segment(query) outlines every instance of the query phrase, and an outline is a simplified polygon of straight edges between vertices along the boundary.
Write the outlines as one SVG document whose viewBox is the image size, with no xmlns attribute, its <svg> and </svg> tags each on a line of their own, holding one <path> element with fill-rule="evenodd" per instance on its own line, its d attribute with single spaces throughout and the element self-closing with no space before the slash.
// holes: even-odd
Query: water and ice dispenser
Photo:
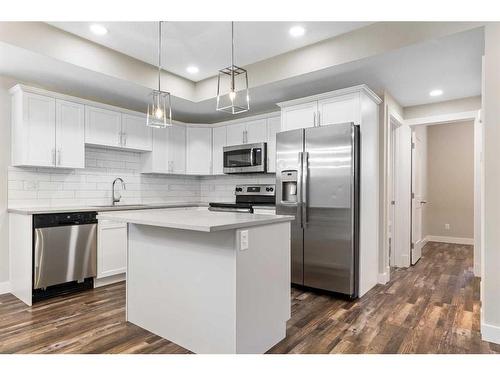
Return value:
<svg viewBox="0 0 500 375">
<path fill-rule="evenodd" d="M 284 203 L 297 203 L 297 182 L 298 184 L 297 178 L 298 174 L 296 170 L 287 170 L 281 172 L 281 178 L 282 188 L 281 190 L 282 194 L 281 201 Z"/>
</svg>

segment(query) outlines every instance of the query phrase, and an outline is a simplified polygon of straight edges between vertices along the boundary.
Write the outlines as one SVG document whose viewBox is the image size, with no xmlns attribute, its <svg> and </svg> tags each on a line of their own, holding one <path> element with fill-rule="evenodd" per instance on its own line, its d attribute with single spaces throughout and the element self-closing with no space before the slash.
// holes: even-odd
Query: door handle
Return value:
<svg viewBox="0 0 500 375">
<path fill-rule="evenodd" d="M 302 211 L 302 182 L 303 160 L 303 152 L 299 152 L 298 155 L 298 164 L 297 189 L 296 193 L 297 199 L 297 215 L 301 214 L 300 215 L 300 225 L 302 229 L 304 227 Z"/>
<path fill-rule="evenodd" d="M 57 165 L 61 165 L 61 158 L 62 150 L 59 148 L 57 152 Z"/>
<path fill-rule="evenodd" d="M 316 112 L 314 112 L 313 115 L 313 127 L 316 127 Z"/>
<path fill-rule="evenodd" d="M 308 181 L 308 159 L 309 153 L 304 151 L 303 155 L 302 168 L 303 169 L 302 174 L 302 213 L 304 225 L 304 227 L 307 226 L 308 222 L 308 213 L 307 209 L 308 203 L 308 185 L 307 187 Z"/>
<path fill-rule="evenodd" d="M 253 166 L 255 165 L 254 150 L 256 149 L 252 148 L 250 150 L 250 165 Z"/>
</svg>

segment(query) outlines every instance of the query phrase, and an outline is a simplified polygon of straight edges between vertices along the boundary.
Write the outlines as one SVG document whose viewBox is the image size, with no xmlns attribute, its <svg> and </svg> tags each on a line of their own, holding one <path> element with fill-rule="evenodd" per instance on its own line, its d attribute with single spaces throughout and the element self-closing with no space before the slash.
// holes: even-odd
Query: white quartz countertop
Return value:
<svg viewBox="0 0 500 375">
<path fill-rule="evenodd" d="M 189 230 L 207 232 L 211 232 L 234 229 L 291 221 L 295 218 L 292 216 L 275 215 L 263 214 L 264 215 L 245 213 L 210 211 L 206 208 L 202 207 L 190 207 L 188 208 L 166 209 L 108 212 L 99 213 L 98 219 L 103 219 L 127 223 L 147 225 L 169 228 Z"/>
<path fill-rule="evenodd" d="M 140 210 L 155 209 L 168 208 L 191 207 L 203 207 L 207 206 L 207 203 L 195 202 L 169 202 L 167 203 L 123 205 L 118 204 L 114 206 L 110 205 L 96 206 L 76 206 L 54 207 L 17 207 L 8 209 L 9 213 L 23 214 L 27 215 L 36 214 L 54 213 L 77 212 L 84 212 L 95 211 L 99 212 L 131 210 Z"/>
</svg>

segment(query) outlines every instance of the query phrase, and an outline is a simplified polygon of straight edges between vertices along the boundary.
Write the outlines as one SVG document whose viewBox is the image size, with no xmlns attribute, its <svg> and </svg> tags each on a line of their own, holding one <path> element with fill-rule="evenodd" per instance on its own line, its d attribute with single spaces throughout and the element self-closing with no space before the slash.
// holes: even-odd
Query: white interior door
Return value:
<svg viewBox="0 0 500 375">
<path fill-rule="evenodd" d="M 412 225 L 411 234 L 412 238 L 411 251 L 411 264 L 415 265 L 421 257 L 423 244 L 422 227 L 422 206 L 426 203 L 423 196 L 422 181 L 422 174 L 423 170 L 422 161 L 422 142 L 414 129 L 412 132 L 412 211 Z"/>
</svg>

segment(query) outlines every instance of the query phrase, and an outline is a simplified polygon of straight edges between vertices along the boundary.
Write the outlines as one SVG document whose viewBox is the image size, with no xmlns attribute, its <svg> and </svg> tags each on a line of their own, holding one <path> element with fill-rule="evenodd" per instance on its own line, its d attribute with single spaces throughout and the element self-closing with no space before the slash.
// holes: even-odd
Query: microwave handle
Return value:
<svg viewBox="0 0 500 375">
<path fill-rule="evenodd" d="M 256 149 L 252 148 L 250 150 L 250 165 L 252 166 L 256 165 L 254 163 L 255 160 L 254 155 L 254 150 Z"/>
</svg>

